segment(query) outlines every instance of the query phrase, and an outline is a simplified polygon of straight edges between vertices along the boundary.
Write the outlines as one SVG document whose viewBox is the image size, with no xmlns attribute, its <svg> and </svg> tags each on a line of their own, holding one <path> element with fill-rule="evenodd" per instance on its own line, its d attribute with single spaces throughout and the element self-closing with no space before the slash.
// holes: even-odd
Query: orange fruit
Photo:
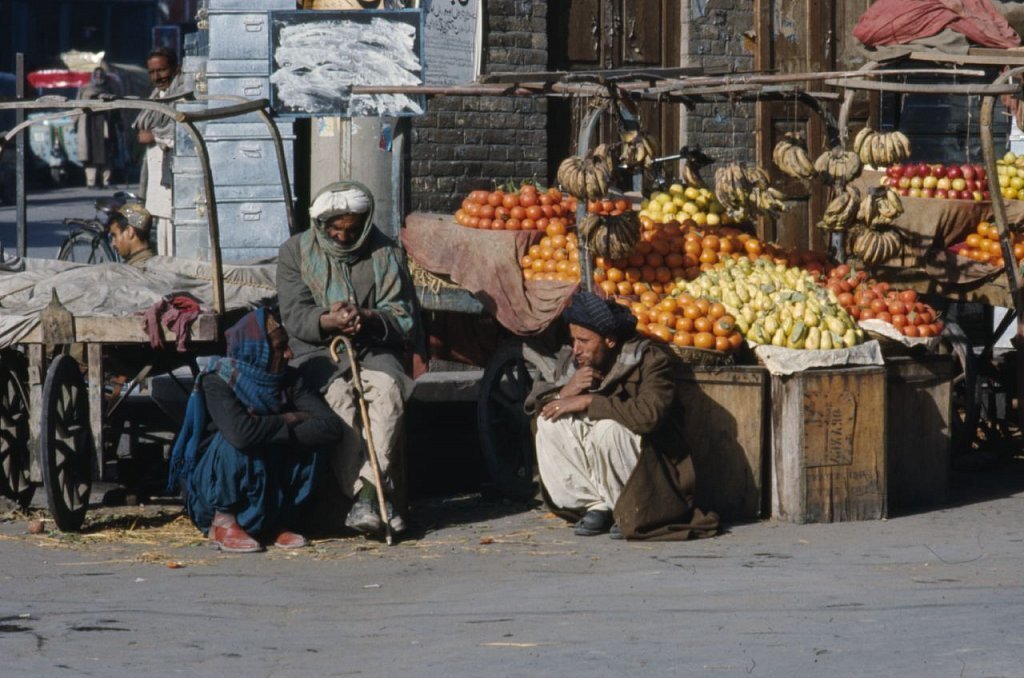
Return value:
<svg viewBox="0 0 1024 678">
<path fill-rule="evenodd" d="M 659 304 L 659 299 L 657 294 L 652 291 L 647 291 L 640 295 L 640 302 L 647 307 L 653 307 Z"/>
<path fill-rule="evenodd" d="M 622 270 L 618 268 L 613 267 L 607 269 L 606 274 L 607 280 L 613 283 L 618 283 L 624 280 L 624 274 Z"/>
<path fill-rule="evenodd" d="M 712 332 L 717 336 L 727 337 L 735 331 L 735 319 L 729 315 L 724 315 L 714 320 Z"/>
<path fill-rule="evenodd" d="M 716 302 L 710 305 L 708 311 L 708 315 L 712 320 L 716 320 L 724 316 L 726 312 L 724 305 L 720 303 Z"/>
<path fill-rule="evenodd" d="M 690 318 L 684 316 L 680 317 L 677 316 L 675 327 L 676 332 L 692 332 L 694 328 L 694 321 Z"/>
<path fill-rule="evenodd" d="M 701 315 L 707 315 L 710 309 L 711 303 L 708 299 L 704 298 L 699 298 L 695 300 L 694 304 L 700 309 Z"/>
<path fill-rule="evenodd" d="M 652 337 L 664 342 L 670 342 L 672 334 L 668 327 L 659 323 L 653 323 L 648 326 L 648 329 Z"/>
<path fill-rule="evenodd" d="M 625 296 L 631 294 L 633 290 L 632 284 L 626 281 L 622 281 L 617 284 L 617 294 Z"/>
<path fill-rule="evenodd" d="M 677 346 L 684 347 L 693 346 L 693 338 L 690 332 L 686 331 L 681 331 L 677 330 L 673 336 L 673 343 Z"/>
<path fill-rule="evenodd" d="M 724 336 L 715 336 L 715 350 L 726 352 L 731 350 L 731 345 L 728 338 Z"/>
<path fill-rule="evenodd" d="M 706 316 L 701 316 L 694 319 L 693 320 L 694 329 L 698 332 L 705 333 L 711 333 L 713 329 L 714 324 L 712 320 Z"/>
<path fill-rule="evenodd" d="M 617 293 L 617 287 L 616 283 L 609 280 L 604 280 L 599 283 L 600 287 L 606 296 L 611 296 Z"/>
<path fill-rule="evenodd" d="M 713 348 L 715 344 L 715 338 L 710 332 L 699 332 L 693 336 L 693 345 L 698 348 L 709 349 Z"/>
</svg>

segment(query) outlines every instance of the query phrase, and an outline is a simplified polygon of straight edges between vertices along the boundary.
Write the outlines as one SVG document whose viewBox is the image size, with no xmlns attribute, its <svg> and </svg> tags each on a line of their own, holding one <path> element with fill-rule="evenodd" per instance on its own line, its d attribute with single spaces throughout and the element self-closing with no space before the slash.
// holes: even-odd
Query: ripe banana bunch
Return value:
<svg viewBox="0 0 1024 678">
<path fill-rule="evenodd" d="M 715 171 L 715 193 L 729 215 L 739 222 L 760 215 L 774 217 L 786 210 L 786 206 L 782 201 L 784 194 L 771 186 L 766 172 L 759 167 L 742 163 L 729 163 Z"/>
<path fill-rule="evenodd" d="M 653 138 L 636 130 L 629 130 L 621 133 L 620 137 L 621 141 L 619 159 L 621 163 L 630 167 L 646 169 L 652 165 L 654 160 L 657 156 L 657 145 Z"/>
<path fill-rule="evenodd" d="M 846 151 L 839 145 L 822 153 L 814 162 L 814 170 L 820 175 L 829 177 L 834 182 L 849 183 L 861 173 L 862 164 L 856 153 Z"/>
<path fill-rule="evenodd" d="M 855 186 L 846 186 L 843 191 L 838 193 L 825 208 L 822 219 L 816 224 L 819 228 L 829 231 L 847 231 L 856 221 L 862 200 L 860 191 Z"/>
<path fill-rule="evenodd" d="M 629 256 L 640 239 L 641 223 L 636 212 L 629 210 L 620 215 L 602 215 L 589 213 L 578 226 L 578 232 L 580 239 L 593 255 L 609 258 L 624 258 Z"/>
<path fill-rule="evenodd" d="M 890 224 L 903 213 L 903 206 L 898 192 L 894 188 L 878 186 L 871 189 L 862 197 L 857 213 L 857 221 L 870 229 L 874 229 L 880 226 L 885 226 Z"/>
<path fill-rule="evenodd" d="M 809 179 L 815 177 L 815 169 L 809 158 L 806 148 L 798 135 L 787 133 L 774 147 L 772 157 L 775 164 L 782 172 L 791 177 L 801 179 Z"/>
<path fill-rule="evenodd" d="M 902 162 L 909 158 L 911 150 L 909 138 L 901 132 L 897 131 L 881 133 L 864 126 L 857 134 L 854 139 L 852 148 L 863 164 L 878 167 L 882 167 Z"/>
<path fill-rule="evenodd" d="M 860 259 L 865 266 L 872 267 L 890 260 L 901 252 L 903 246 L 903 242 L 898 232 L 892 228 L 883 230 L 863 228 L 858 233 L 853 245 L 853 254 Z"/>
<path fill-rule="evenodd" d="M 557 179 L 562 188 L 578 199 L 596 199 L 605 197 L 607 193 L 612 174 L 612 160 L 607 155 L 599 154 L 595 151 L 584 158 L 577 156 L 570 156 L 562 161 L 557 172 Z"/>
</svg>

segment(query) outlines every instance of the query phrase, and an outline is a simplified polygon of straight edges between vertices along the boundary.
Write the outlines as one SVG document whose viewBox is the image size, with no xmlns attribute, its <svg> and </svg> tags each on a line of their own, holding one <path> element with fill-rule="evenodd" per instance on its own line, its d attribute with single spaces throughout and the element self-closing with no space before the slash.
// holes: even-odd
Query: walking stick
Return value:
<svg viewBox="0 0 1024 678">
<path fill-rule="evenodd" d="M 393 540 L 390 519 L 385 501 L 385 497 L 381 471 L 372 435 L 369 414 L 359 367 L 351 341 L 346 335 L 339 335 L 333 339 L 330 345 L 330 355 L 336 363 L 341 362 L 337 349 L 339 343 L 344 344 L 345 349 L 349 356 L 353 377 L 353 384 L 356 390 L 363 427 L 363 432 L 367 445 L 369 459 L 375 482 L 381 518 L 385 528 L 386 545 L 392 546 Z"/>
</svg>

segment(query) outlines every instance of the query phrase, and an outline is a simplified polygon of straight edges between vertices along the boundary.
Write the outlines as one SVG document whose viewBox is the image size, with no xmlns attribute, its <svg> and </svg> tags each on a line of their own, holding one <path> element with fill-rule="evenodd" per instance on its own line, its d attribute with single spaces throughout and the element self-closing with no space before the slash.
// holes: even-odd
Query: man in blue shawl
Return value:
<svg viewBox="0 0 1024 678">
<path fill-rule="evenodd" d="M 260 308 L 247 314 L 226 332 L 227 357 L 214 359 L 198 378 L 172 455 L 169 484 L 170 490 L 184 489 L 187 510 L 195 525 L 209 536 L 211 545 L 228 552 L 261 552 L 263 541 L 285 549 L 306 546 L 306 539 L 295 531 L 299 508 L 311 497 L 318 450 L 328 448 L 342 438 L 345 425 L 301 379 L 296 371 L 287 365 L 292 355 L 286 330 L 266 308 Z"/>
<path fill-rule="evenodd" d="M 350 336 L 356 350 L 369 413 L 369 422 L 387 495 L 394 496 L 396 481 L 402 479 L 400 452 L 403 436 L 404 405 L 413 386 L 402 364 L 411 344 L 414 327 L 414 290 L 400 248 L 373 224 L 374 202 L 372 193 L 360 183 L 345 180 L 328 186 L 317 195 L 310 206 L 311 228 L 291 238 L 280 247 L 277 274 L 278 296 L 284 324 L 295 341 L 296 362 L 308 382 L 322 392 L 329 406 L 350 426 L 342 443 L 328 456 L 332 482 L 324 502 L 327 506 L 339 495 L 355 500 L 345 520 L 346 526 L 368 535 L 379 535 L 383 528 L 361 428 L 348 355 L 335 365 L 325 349 L 338 334 Z M 392 532 L 401 532 L 406 524 L 393 509 L 388 511 Z"/>
</svg>

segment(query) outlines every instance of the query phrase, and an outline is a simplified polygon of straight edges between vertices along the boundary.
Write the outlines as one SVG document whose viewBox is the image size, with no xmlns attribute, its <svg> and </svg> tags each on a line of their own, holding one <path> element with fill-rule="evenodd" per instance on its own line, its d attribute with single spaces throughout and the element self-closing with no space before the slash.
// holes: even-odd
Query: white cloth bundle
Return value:
<svg viewBox="0 0 1024 678">
<path fill-rule="evenodd" d="M 368 197 L 364 192 L 357 189 L 348 189 L 339 191 L 333 191 L 319 195 L 314 201 L 310 209 L 311 216 L 319 221 L 323 222 L 332 217 L 349 214 L 359 214 L 366 213 L 370 207 L 370 202 Z"/>
</svg>

